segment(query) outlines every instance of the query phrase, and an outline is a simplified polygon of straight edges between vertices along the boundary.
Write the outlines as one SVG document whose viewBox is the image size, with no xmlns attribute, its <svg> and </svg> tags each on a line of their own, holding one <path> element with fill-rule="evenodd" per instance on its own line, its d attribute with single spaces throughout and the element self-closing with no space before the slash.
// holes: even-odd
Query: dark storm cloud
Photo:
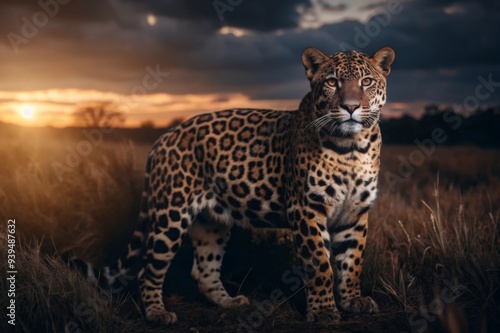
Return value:
<svg viewBox="0 0 500 333">
<path fill-rule="evenodd" d="M 407 69 L 416 69 L 465 66 L 484 64 L 497 64 L 500 60 L 499 54 L 498 31 L 500 31 L 500 21 L 496 12 L 489 11 L 475 3 L 463 3 L 455 13 L 447 14 L 443 9 L 423 10 L 420 3 L 415 2 L 410 4 L 405 3 L 400 13 L 392 15 L 378 15 L 365 25 L 358 23 L 348 22 L 322 27 L 329 34 L 342 37 L 342 41 L 368 53 L 373 53 L 379 48 L 385 45 L 393 47 L 397 54 L 397 67 Z M 379 22 L 388 22 L 386 26 Z"/>
<path fill-rule="evenodd" d="M 327 25 L 315 30 L 289 31 L 281 35 L 257 35 L 238 38 L 231 35 L 214 37 L 205 48 L 198 49 L 195 56 L 200 66 L 214 65 L 228 69 L 244 68 L 252 70 L 275 68 L 285 68 L 289 66 L 296 66 L 301 52 L 306 46 L 315 46 L 327 53 L 340 52 L 342 43 L 346 43 L 371 55 L 382 46 L 389 46 L 395 49 L 397 56 L 395 66 L 399 69 L 423 70 L 441 68 L 453 68 L 461 66 L 494 65 L 499 63 L 500 46 L 497 42 L 497 31 L 500 31 L 500 22 L 494 13 L 490 13 L 473 4 L 466 11 L 451 15 L 438 10 L 429 12 L 420 11 L 416 5 L 405 4 L 401 12 L 390 17 L 387 26 L 382 26 L 375 17 L 371 20 L 379 29 L 378 34 L 371 34 L 368 28 L 371 24 L 364 25 L 356 21 L 348 21 Z M 362 44 L 355 42 L 360 34 L 364 35 Z M 386 21 L 384 16 L 379 17 Z M 204 64 L 201 59 L 207 60 Z"/>
<path fill-rule="evenodd" d="M 253 30 L 258 31 L 268 31 L 291 28 L 298 26 L 300 15 L 298 10 L 300 6 L 305 10 L 311 6 L 310 0 L 291 0 L 287 1 L 279 0 L 254 0 L 250 1 L 246 0 L 185 0 L 181 1 L 175 0 L 167 0 L 163 1 L 153 0 L 129 0 L 145 10 L 155 14 L 171 18 L 193 21 L 207 20 L 217 27 L 224 26 L 228 26 Z"/>
<path fill-rule="evenodd" d="M 192 56 L 199 61 L 200 66 L 211 64 L 218 68 L 225 68 L 225 74 L 218 76 L 218 82 L 233 89 L 241 88 L 250 90 L 254 98 L 296 98 L 307 88 L 299 58 L 301 51 L 308 46 L 315 46 L 327 53 L 340 52 L 342 43 L 348 43 L 370 55 L 380 48 L 386 46 L 394 48 L 397 54 L 389 92 L 396 101 L 439 100 L 448 102 L 465 97 L 473 93 L 478 81 L 477 77 L 492 74 L 494 78 L 500 78 L 500 46 L 497 42 L 497 31 L 500 31 L 500 22 L 496 13 L 476 3 L 464 1 L 453 4 L 459 7 L 445 9 L 446 5 L 434 6 L 428 3 L 404 3 L 401 13 L 391 16 L 387 26 L 380 26 L 380 33 L 367 35 L 365 29 L 369 26 L 356 21 L 348 21 L 327 25 L 315 30 L 289 31 L 281 35 L 253 36 L 238 38 L 231 36 L 218 36 Z M 368 37 L 367 43 L 357 47 L 355 41 L 359 31 L 364 32 Z M 265 89 L 253 89 L 260 82 L 265 82 Z M 378 22 L 375 17 L 371 22 Z M 208 60 L 203 64 L 202 59 Z"/>
<path fill-rule="evenodd" d="M 370 21 L 379 24 L 380 31 L 367 37 L 369 42 L 360 45 L 355 42 L 360 31 L 366 34 L 367 25 L 351 20 L 325 25 L 317 29 L 295 29 L 300 22 L 299 6 L 305 11 L 311 9 L 310 1 L 244 1 L 225 12 L 221 22 L 212 1 L 131 0 L 125 1 L 71 0 L 39 34 L 17 54 L 13 53 L 5 36 L 10 31 L 20 31 L 20 16 L 40 10 L 35 1 L 23 0 L 4 2 L 0 5 L 0 72 L 4 79 L 0 84 L 0 90 L 62 88 L 72 87 L 90 89 L 113 90 L 127 94 L 142 80 L 146 67 L 159 65 L 171 74 L 161 86 L 162 91 L 176 94 L 222 92 L 243 92 L 254 98 L 300 98 L 309 89 L 300 60 L 301 51 L 308 46 L 315 46 L 330 54 L 341 50 L 342 43 L 346 43 L 369 54 L 384 46 L 391 46 L 397 53 L 390 80 L 389 91 L 392 101 L 435 100 L 451 101 L 472 91 L 479 75 L 500 75 L 499 47 L 497 33 L 500 29 L 496 1 L 439 1 L 431 0 L 403 2 L 401 12 L 391 16 L 387 26 L 376 22 L 384 19 L 383 14 Z M 241 37 L 216 33 L 221 26 L 227 26 L 248 29 L 251 33 Z M 320 0 L 322 8 L 331 11 L 343 11 L 348 7 Z M 156 26 L 146 25 L 146 16 L 150 13 L 156 14 Z M 378 9 L 385 10 L 388 5 L 374 2 Z"/>
</svg>

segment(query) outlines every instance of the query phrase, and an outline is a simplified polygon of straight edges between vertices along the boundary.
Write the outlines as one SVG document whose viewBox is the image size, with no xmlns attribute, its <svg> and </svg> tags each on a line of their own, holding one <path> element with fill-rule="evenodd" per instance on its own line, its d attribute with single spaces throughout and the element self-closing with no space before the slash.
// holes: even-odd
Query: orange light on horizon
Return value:
<svg viewBox="0 0 500 333">
<path fill-rule="evenodd" d="M 35 108 L 33 105 L 23 104 L 19 109 L 19 111 L 24 119 L 33 119 L 33 118 L 35 114 Z"/>
<path fill-rule="evenodd" d="M 90 101 L 103 102 L 111 101 L 122 107 L 127 121 L 120 126 L 129 127 L 138 127 L 145 122 L 154 122 L 157 127 L 167 126 L 173 118 L 189 118 L 197 114 L 233 108 L 254 108 L 288 110 L 296 109 L 300 101 L 288 99 L 282 100 L 267 100 L 253 99 L 242 93 L 215 93 L 178 95 L 163 93 L 148 94 L 133 100 L 131 96 L 107 91 L 68 89 L 51 89 L 35 91 L 0 91 L 0 122 L 7 122 L 23 126 L 36 127 L 48 126 L 55 127 L 61 127 L 74 126 L 73 112 Z M 2 98 L 7 102 L 1 102 Z"/>
<path fill-rule="evenodd" d="M 36 111 L 36 110 L 35 106 L 28 104 L 24 104 L 19 107 L 19 112 L 22 118 L 27 120 L 31 120 L 35 117 Z"/>
</svg>

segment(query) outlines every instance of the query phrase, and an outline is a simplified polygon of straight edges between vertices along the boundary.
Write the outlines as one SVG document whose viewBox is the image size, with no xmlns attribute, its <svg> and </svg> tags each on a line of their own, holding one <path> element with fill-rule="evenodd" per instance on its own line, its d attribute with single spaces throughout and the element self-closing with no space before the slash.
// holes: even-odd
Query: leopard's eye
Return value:
<svg viewBox="0 0 500 333">
<path fill-rule="evenodd" d="M 365 77 L 367 78 L 364 78 L 361 82 L 362 86 L 369 86 L 373 81 L 373 79 L 371 78 Z"/>
<path fill-rule="evenodd" d="M 336 79 L 332 77 L 333 78 L 329 78 L 326 80 L 326 84 L 331 87 L 337 87 L 337 79 Z"/>
</svg>

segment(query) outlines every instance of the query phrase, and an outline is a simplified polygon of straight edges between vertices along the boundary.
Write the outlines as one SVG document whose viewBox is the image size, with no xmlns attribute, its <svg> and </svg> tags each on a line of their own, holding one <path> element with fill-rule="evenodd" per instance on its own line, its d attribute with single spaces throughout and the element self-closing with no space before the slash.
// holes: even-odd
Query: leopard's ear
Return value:
<svg viewBox="0 0 500 333">
<path fill-rule="evenodd" d="M 313 77 L 317 71 L 321 64 L 325 62 L 329 58 L 319 50 L 315 48 L 308 48 L 303 51 L 302 56 L 302 62 L 305 68 L 306 75 L 310 81 Z"/>
<path fill-rule="evenodd" d="M 392 49 L 388 47 L 385 47 L 376 52 L 370 60 L 374 67 L 385 76 L 387 77 L 390 73 L 391 69 L 391 67 L 390 67 L 393 62 L 395 58 L 395 53 Z"/>
</svg>

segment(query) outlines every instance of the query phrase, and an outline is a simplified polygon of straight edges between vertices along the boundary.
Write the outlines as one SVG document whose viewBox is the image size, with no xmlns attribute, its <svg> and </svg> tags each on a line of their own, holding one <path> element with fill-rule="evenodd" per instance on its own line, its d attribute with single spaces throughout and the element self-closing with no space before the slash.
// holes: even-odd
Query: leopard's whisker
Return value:
<svg viewBox="0 0 500 333">
<path fill-rule="evenodd" d="M 316 119 L 309 123 L 306 127 L 306 129 L 312 126 L 318 127 L 318 123 L 320 123 L 324 121 L 325 119 L 329 118 L 329 114 L 326 114 Z M 319 127 L 321 127 L 320 125 Z"/>
<path fill-rule="evenodd" d="M 310 123 L 308 126 L 310 125 L 314 125 L 316 132 L 319 132 L 323 126 L 330 122 L 332 120 L 329 114 L 327 114 L 323 116 Z"/>
<path fill-rule="evenodd" d="M 318 123 L 317 130 L 318 132 L 326 125 L 331 122 L 334 121 L 333 119 L 329 118 L 327 119 L 326 119 L 319 124 Z"/>
<path fill-rule="evenodd" d="M 337 122 L 335 120 L 330 126 L 328 131 L 329 131 L 330 134 L 333 135 L 335 131 L 338 127 L 339 126 Z"/>
</svg>

